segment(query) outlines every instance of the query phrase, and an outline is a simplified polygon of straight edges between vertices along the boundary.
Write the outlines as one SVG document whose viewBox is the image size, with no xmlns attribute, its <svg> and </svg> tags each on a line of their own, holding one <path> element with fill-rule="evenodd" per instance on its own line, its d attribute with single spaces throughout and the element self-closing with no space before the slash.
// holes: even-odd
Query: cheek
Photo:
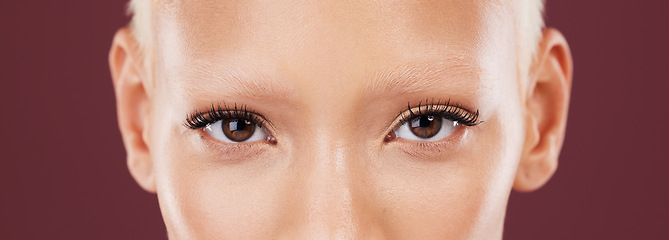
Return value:
<svg viewBox="0 0 669 240">
<path fill-rule="evenodd" d="M 484 197 L 484 191 L 483 186 L 479 179 L 467 169 L 455 167 L 445 167 L 436 167 L 428 171 L 422 171 L 414 173 L 405 169 L 403 174 L 386 175 L 386 177 L 381 177 L 376 181 L 383 184 L 384 191 L 379 191 L 378 204 L 384 207 L 383 211 L 384 215 L 383 219 L 387 219 L 385 228 L 392 232 L 391 236 L 400 239 L 437 239 L 447 236 L 457 239 L 468 239 L 471 235 L 481 210 L 482 201 Z"/>
<path fill-rule="evenodd" d="M 174 141 L 169 149 L 165 149 L 160 159 L 156 159 L 156 167 L 159 202 L 170 234 L 177 235 L 179 239 L 210 239 L 214 238 L 231 239 L 235 238 L 248 239 L 257 239 L 268 238 L 279 222 L 278 209 L 275 204 L 283 194 L 277 190 L 281 185 L 278 179 L 279 174 L 272 168 L 263 168 L 259 166 L 275 160 L 260 159 L 248 160 L 248 164 L 238 164 L 231 166 L 227 161 L 211 161 L 222 158 L 215 153 L 203 153 L 183 142 Z M 170 139 L 179 139 L 178 136 Z"/>
<path fill-rule="evenodd" d="M 470 129 L 459 147 L 431 159 L 417 159 L 402 153 L 390 152 L 385 156 L 382 165 L 374 166 L 377 171 L 374 175 L 377 191 L 378 205 L 383 206 L 384 219 L 390 219 L 385 223 L 398 239 L 414 238 L 418 236 L 423 239 L 436 239 L 448 235 L 456 239 L 485 239 L 494 238 L 496 233 L 489 231 L 501 229 L 513 175 L 513 171 L 518 152 L 509 146 L 517 144 L 507 131 L 501 129 L 503 124 L 495 118 L 488 120 L 484 125 Z"/>
</svg>

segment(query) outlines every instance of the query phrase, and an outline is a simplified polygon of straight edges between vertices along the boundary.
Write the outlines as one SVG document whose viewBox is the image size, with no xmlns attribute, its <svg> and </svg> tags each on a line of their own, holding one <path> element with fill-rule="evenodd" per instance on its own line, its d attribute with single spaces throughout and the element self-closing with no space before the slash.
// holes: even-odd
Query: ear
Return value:
<svg viewBox="0 0 669 240">
<path fill-rule="evenodd" d="M 124 144 L 127 154 L 127 164 L 131 174 L 140 186 L 148 192 L 155 193 L 156 189 L 153 165 L 150 155 L 150 145 L 148 140 L 149 98 L 145 86 L 147 74 L 145 72 L 139 57 L 136 42 L 130 31 L 126 28 L 122 28 L 115 35 L 109 55 L 109 62 L 115 91 L 118 121 Z"/>
<path fill-rule="evenodd" d="M 564 140 L 572 78 L 573 64 L 571 54 L 566 41 L 562 34 L 557 30 L 548 28 L 543 31 L 543 37 L 538 47 L 537 57 L 533 62 L 530 71 L 525 103 L 526 136 L 523 151 L 517 171 L 513 188 L 518 191 L 526 192 L 536 190 L 545 184 L 552 176 L 556 170 L 558 162 L 558 157 Z"/>
</svg>

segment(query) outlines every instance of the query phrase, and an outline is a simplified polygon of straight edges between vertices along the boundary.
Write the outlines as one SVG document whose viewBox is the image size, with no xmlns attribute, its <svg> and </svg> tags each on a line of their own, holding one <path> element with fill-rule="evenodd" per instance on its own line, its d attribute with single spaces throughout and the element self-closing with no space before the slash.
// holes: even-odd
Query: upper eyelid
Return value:
<svg viewBox="0 0 669 240">
<path fill-rule="evenodd" d="M 483 122 L 479 120 L 479 115 L 478 110 L 474 112 L 468 110 L 461 107 L 449 106 L 441 106 L 445 109 L 440 110 L 434 109 L 421 109 L 422 111 L 414 113 L 410 110 L 401 113 L 399 117 L 400 119 L 400 123 L 405 123 L 419 116 L 426 115 L 434 114 L 445 115 L 442 117 L 452 117 L 451 115 L 467 114 L 466 118 L 471 120 L 465 121 L 465 123 L 471 122 L 471 124 L 466 124 L 464 125 L 471 126 L 477 125 Z M 445 108 L 449 108 L 450 107 L 456 110 L 453 112 L 449 112 L 451 111 Z M 413 108 L 417 110 L 419 108 Z"/>
<path fill-rule="evenodd" d="M 239 105 L 235 103 L 231 105 L 224 104 L 221 106 L 212 104 L 208 109 L 210 110 L 200 111 L 198 110 L 187 116 L 184 126 L 191 129 L 196 129 L 206 126 L 199 123 L 202 122 L 214 122 L 226 118 L 241 118 L 255 121 L 259 124 L 273 128 L 272 122 L 257 112 L 248 109 L 247 105 Z M 410 102 L 407 103 L 407 109 L 399 113 L 391 125 L 391 129 L 394 129 L 400 125 L 405 123 L 418 116 L 426 114 L 445 113 L 466 114 L 471 117 L 473 124 L 464 124 L 470 126 L 477 125 L 483 122 L 479 120 L 479 114 L 478 110 L 472 111 L 464 107 L 462 104 L 454 103 L 449 99 L 445 101 L 437 100 L 436 104 L 433 98 L 431 101 L 420 101 L 417 106 L 412 107 Z M 198 124 L 203 126 L 194 126 Z"/>
<path fill-rule="evenodd" d="M 425 100 L 424 102 L 420 101 L 417 106 L 411 108 L 411 102 L 407 103 L 407 109 L 400 113 L 398 117 L 399 121 L 395 120 L 393 126 L 400 125 L 405 123 L 416 117 L 421 115 L 438 113 L 441 114 L 458 115 L 465 114 L 467 118 L 464 125 L 471 126 L 477 125 L 483 122 L 479 120 L 479 113 L 478 109 L 475 111 L 470 110 L 463 106 L 462 104 L 454 103 L 449 99 L 445 101 L 437 100 L 436 104 L 433 98 L 431 101 Z"/>
<path fill-rule="evenodd" d="M 197 110 L 192 113 L 187 115 L 186 119 L 183 125 L 188 128 L 193 129 L 203 128 L 207 124 L 228 118 L 235 118 L 251 120 L 263 126 L 272 126 L 272 123 L 263 116 L 253 110 L 249 110 L 246 105 L 237 105 L 236 103 L 233 105 L 222 104 L 224 105 L 211 105 L 207 110 L 203 111 Z"/>
</svg>

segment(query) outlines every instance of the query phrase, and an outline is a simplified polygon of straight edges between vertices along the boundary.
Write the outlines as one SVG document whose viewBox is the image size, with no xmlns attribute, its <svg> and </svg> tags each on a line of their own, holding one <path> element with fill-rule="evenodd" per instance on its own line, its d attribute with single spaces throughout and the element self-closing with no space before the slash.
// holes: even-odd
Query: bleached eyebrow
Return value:
<svg viewBox="0 0 669 240">
<path fill-rule="evenodd" d="M 448 88 L 453 89 L 470 90 L 474 88 L 477 83 L 478 76 L 477 73 L 478 66 L 468 61 L 461 61 L 461 58 L 451 59 L 452 60 L 425 63 L 407 64 L 401 65 L 383 70 L 379 72 L 371 79 L 367 83 L 364 90 L 365 94 L 370 97 L 381 96 L 395 96 L 419 92 L 426 92 L 431 90 Z"/>
<path fill-rule="evenodd" d="M 200 97 L 215 99 L 228 98 L 246 98 L 266 100 L 288 100 L 294 90 L 287 83 L 275 78 L 269 74 L 266 74 L 248 69 L 229 69 L 209 68 L 205 66 L 199 66 L 197 67 L 189 67 L 181 76 L 185 81 L 186 92 L 189 94 L 194 94 Z"/>
</svg>

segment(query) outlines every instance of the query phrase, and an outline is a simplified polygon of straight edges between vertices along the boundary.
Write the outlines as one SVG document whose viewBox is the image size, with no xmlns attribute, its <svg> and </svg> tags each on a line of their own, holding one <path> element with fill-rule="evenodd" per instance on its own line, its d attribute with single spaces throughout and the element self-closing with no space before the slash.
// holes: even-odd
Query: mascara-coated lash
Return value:
<svg viewBox="0 0 669 240">
<path fill-rule="evenodd" d="M 263 120 L 259 116 L 259 115 L 251 110 L 248 110 L 246 105 L 241 105 L 239 106 L 235 103 L 232 107 L 224 104 L 221 108 L 221 105 L 216 106 L 212 104 L 207 111 L 197 111 L 193 113 L 188 115 L 185 123 L 183 124 L 187 127 L 191 129 L 198 129 L 214 123 L 220 120 L 227 119 L 238 119 L 249 120 L 256 123 L 260 127 L 262 127 Z"/>
<path fill-rule="evenodd" d="M 410 101 L 407 105 L 407 110 L 401 114 L 402 123 L 408 122 L 410 120 L 423 115 L 433 115 L 442 117 L 448 120 L 453 121 L 466 126 L 474 126 L 480 124 L 479 115 L 479 110 L 473 111 L 467 109 L 460 104 L 451 103 L 450 99 L 442 103 L 441 99 L 435 102 L 433 98 L 431 101 L 425 100 L 426 102 L 420 101 L 417 107 L 411 107 Z"/>
</svg>

